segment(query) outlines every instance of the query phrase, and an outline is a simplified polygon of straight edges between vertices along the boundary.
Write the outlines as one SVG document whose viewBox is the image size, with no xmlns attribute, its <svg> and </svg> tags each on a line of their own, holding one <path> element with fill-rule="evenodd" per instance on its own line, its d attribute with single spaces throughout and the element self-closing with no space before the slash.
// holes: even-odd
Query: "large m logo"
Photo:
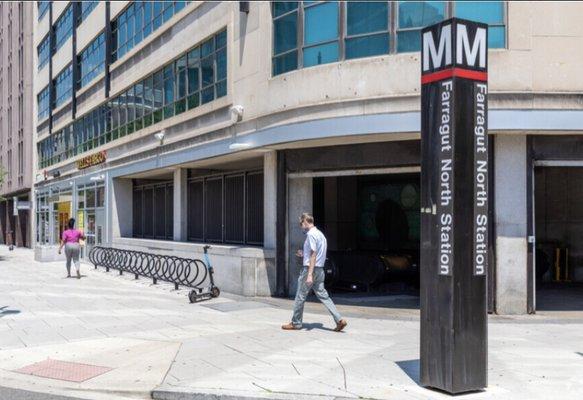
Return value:
<svg viewBox="0 0 583 400">
<path fill-rule="evenodd" d="M 487 27 L 482 24 L 478 24 L 467 21 L 451 19 L 428 30 L 424 30 L 422 34 L 422 72 L 425 73 L 442 69 L 449 66 L 476 69 L 485 69 L 487 61 Z"/>
</svg>

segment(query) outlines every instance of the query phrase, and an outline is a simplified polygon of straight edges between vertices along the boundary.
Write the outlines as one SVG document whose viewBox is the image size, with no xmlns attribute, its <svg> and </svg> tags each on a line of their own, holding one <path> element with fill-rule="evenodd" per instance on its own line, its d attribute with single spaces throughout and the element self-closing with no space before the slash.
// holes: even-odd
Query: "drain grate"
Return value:
<svg viewBox="0 0 583 400">
<path fill-rule="evenodd" d="M 103 374 L 112 370 L 112 368 L 86 364 L 48 359 L 47 360 L 29 365 L 14 371 L 19 373 L 42 377 L 59 380 L 74 382 L 83 382 Z"/>
</svg>

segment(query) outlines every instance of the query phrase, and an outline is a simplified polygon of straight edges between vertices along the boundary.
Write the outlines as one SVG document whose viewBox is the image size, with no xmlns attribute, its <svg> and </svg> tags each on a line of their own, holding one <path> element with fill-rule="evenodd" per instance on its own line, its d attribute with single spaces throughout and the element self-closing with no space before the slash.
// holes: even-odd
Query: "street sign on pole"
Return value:
<svg viewBox="0 0 583 400">
<path fill-rule="evenodd" d="M 420 361 L 421 385 L 446 391 L 453 394 L 484 389 L 487 385 L 487 314 L 488 216 L 487 59 L 487 25 L 454 18 L 423 29 L 422 40 L 421 150 L 422 155 L 421 190 L 421 341 Z"/>
</svg>

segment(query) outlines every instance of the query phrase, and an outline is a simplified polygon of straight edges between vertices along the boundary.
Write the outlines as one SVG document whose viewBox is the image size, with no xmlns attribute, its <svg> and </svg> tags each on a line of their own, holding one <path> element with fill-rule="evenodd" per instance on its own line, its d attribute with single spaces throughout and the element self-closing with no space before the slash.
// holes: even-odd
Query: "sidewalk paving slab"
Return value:
<svg viewBox="0 0 583 400">
<path fill-rule="evenodd" d="M 414 307 L 415 299 L 406 298 L 388 301 L 374 298 L 373 307 L 365 307 L 362 299 L 340 299 L 339 309 L 350 321 L 345 333 L 332 332 L 333 321 L 319 303 L 307 303 L 303 330 L 290 332 L 279 329 L 291 316 L 291 301 L 286 299 L 245 298 L 227 294 L 207 302 L 189 305 L 186 288 L 176 290 L 169 284 L 152 285 L 150 281 L 93 268 L 83 264 L 83 279 L 64 279 L 63 263 L 35 263 L 32 251 L 18 249 L 10 253 L 0 246 L 0 273 L 3 278 L 0 282 L 0 380 L 4 386 L 97 400 L 138 399 L 290 399 L 307 400 L 368 398 L 381 400 L 398 399 L 447 399 L 449 395 L 419 386 L 419 312 Z M 583 399 L 583 318 L 581 314 L 549 312 L 534 316 L 489 317 L 489 386 L 485 391 L 460 396 L 464 399 Z M 20 374 L 13 370 L 48 359 L 104 366 L 112 370 L 80 384 Z"/>
</svg>

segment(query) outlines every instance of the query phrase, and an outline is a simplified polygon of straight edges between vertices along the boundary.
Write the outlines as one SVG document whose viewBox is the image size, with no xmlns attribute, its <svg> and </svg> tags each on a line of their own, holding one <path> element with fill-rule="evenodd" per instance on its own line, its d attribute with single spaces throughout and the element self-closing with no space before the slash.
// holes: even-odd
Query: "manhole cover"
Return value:
<svg viewBox="0 0 583 400">
<path fill-rule="evenodd" d="M 54 379 L 75 382 L 83 382 L 112 370 L 112 368 L 78 363 L 47 359 L 47 360 L 26 366 L 14 371 L 19 373 Z"/>
</svg>

